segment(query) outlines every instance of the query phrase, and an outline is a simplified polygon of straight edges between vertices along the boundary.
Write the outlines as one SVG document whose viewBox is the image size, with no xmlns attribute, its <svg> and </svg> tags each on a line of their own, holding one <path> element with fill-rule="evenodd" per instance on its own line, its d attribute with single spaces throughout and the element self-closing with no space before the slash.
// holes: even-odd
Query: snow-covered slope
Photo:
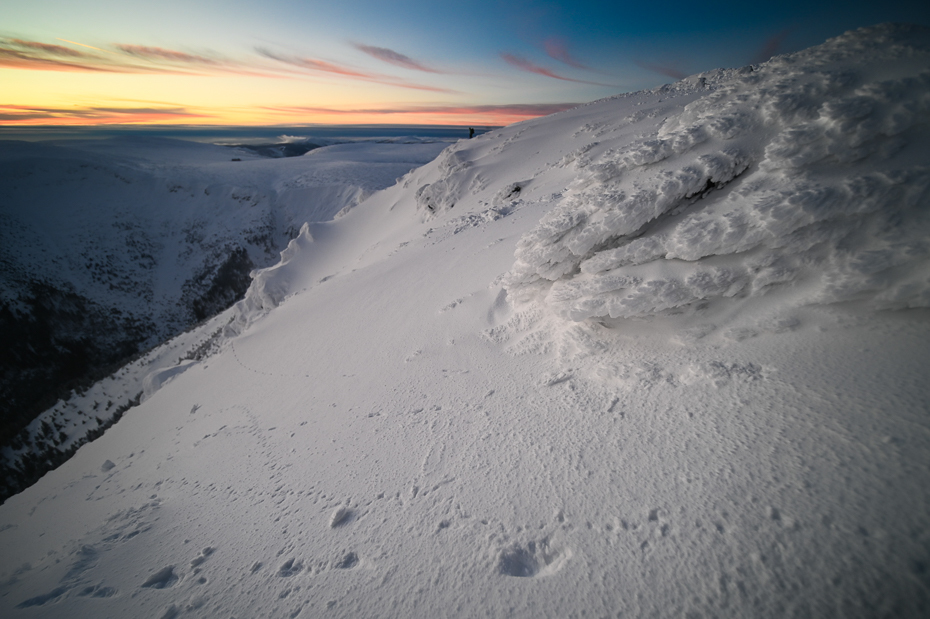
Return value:
<svg viewBox="0 0 930 619">
<path fill-rule="evenodd" d="M 923 617 L 930 608 L 930 404 L 927 221 L 930 30 L 880 25 L 756 67 L 707 73 L 658 90 L 616 97 L 458 143 L 332 223 L 305 225 L 275 266 L 256 273 L 245 299 L 215 320 L 224 326 L 212 355 L 158 368 L 147 399 L 67 463 L 0 507 L 0 606 L 5 616 L 310 617 L 548 616 Z"/>
<path fill-rule="evenodd" d="M 138 393 L 97 393 L 77 408 L 77 396 L 64 402 L 23 433 L 20 429 L 72 388 L 82 395 L 89 382 L 113 371 L 114 366 L 230 306 L 245 293 L 252 268 L 270 266 L 305 221 L 327 221 L 436 155 L 447 143 L 408 139 L 390 143 L 358 142 L 318 148 L 301 157 L 273 160 L 224 147 L 174 140 L 129 136 L 115 139 L 36 143 L 8 141 L 0 143 L 0 344 L 0 447 L 13 447 L 0 458 L 0 478 L 21 454 L 31 454 L 40 473 L 47 455 L 54 460 L 109 420 Z M 9 494 L 0 489 L 0 500 Z"/>
</svg>

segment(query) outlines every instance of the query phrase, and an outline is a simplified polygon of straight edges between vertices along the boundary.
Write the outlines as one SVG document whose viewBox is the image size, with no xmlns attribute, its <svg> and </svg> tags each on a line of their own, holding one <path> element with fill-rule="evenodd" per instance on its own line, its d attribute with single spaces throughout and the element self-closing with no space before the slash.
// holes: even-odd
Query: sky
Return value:
<svg viewBox="0 0 930 619">
<path fill-rule="evenodd" d="M 930 10 L 923 1 L 853 2 L 754 2 L 724 0 L 709 4 L 669 0 L 664 2 L 484 0 L 446 3 L 433 0 L 345 0 L 341 2 L 306 0 L 86 0 L 0 0 L 0 126 L 145 124 L 170 125 L 436 124 L 501 125 L 551 113 L 614 94 L 652 88 L 701 71 L 759 63 L 776 54 L 800 50 L 852 29 L 890 20 L 930 25 Z"/>
</svg>

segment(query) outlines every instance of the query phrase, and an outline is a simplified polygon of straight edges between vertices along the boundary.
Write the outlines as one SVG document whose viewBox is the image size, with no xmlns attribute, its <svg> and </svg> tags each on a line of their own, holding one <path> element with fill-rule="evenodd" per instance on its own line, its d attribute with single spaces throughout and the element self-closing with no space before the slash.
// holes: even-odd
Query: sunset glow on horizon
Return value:
<svg viewBox="0 0 930 619">
<path fill-rule="evenodd" d="M 839 4 L 784 3 L 749 7 L 737 2 L 718 2 L 709 18 L 694 19 L 694 5 L 676 1 L 659 7 L 609 2 L 480 1 L 442 7 L 420 0 L 403 0 L 386 5 L 366 0 L 336 4 L 271 0 L 259 4 L 240 0 L 165 1 L 156 5 L 128 0 L 89 0 L 80 4 L 58 0 L 40 0 L 4 7 L 0 41 L 0 126 L 77 125 L 246 125 L 365 124 L 503 125 L 563 110 L 601 97 L 657 86 L 683 76 L 724 66 L 741 66 L 819 43 L 846 30 L 883 21 L 927 22 L 929 11 L 918 2 Z"/>
</svg>

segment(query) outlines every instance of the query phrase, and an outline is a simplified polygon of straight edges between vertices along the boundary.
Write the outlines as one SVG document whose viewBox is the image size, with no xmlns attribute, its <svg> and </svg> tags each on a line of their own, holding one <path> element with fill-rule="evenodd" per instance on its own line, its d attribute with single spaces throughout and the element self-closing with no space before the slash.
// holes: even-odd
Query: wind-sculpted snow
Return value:
<svg viewBox="0 0 930 619">
<path fill-rule="evenodd" d="M 420 186 L 415 193 L 418 206 L 431 213 L 453 208 L 457 198 L 462 192 L 463 171 L 471 166 L 471 162 L 463 158 L 460 152 L 454 146 L 445 150 L 437 160 L 439 172 L 441 176 L 440 180 Z"/>
<path fill-rule="evenodd" d="M 541 297 L 562 317 L 572 320 L 644 316 L 685 307 L 702 307 L 712 301 L 778 293 L 791 294 L 795 305 L 865 300 L 874 308 L 930 307 L 930 218 L 930 159 L 920 142 L 927 140 L 930 109 L 930 55 L 926 30 L 884 26 L 870 32 L 848 33 L 817 48 L 779 58 L 733 76 L 668 118 L 657 132 L 625 145 L 602 142 L 572 162 L 579 173 L 557 205 L 520 241 L 505 286 L 515 299 Z"/>
<path fill-rule="evenodd" d="M 235 305 L 234 319 L 227 329 L 228 334 L 239 333 L 252 322 L 280 304 L 290 292 L 295 266 L 292 262 L 313 239 L 308 224 L 304 223 L 297 237 L 291 240 L 286 249 L 281 252 L 279 263 L 269 268 L 252 271 L 252 282 L 245 294 L 245 298 Z"/>
</svg>

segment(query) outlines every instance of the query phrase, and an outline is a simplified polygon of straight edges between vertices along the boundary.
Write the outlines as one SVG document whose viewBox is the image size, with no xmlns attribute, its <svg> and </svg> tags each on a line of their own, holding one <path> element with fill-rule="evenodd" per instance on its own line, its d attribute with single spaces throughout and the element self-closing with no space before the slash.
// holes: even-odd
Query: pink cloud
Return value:
<svg viewBox="0 0 930 619">
<path fill-rule="evenodd" d="M 535 64 L 523 57 L 508 53 L 501 53 L 501 57 L 508 63 L 515 67 L 525 71 L 564 81 L 604 86 L 609 86 L 607 84 L 571 78 L 560 75 L 544 67 Z"/>
<path fill-rule="evenodd" d="M 343 115 L 358 114 L 379 114 L 388 115 L 411 114 L 446 114 L 469 115 L 495 115 L 521 117 L 532 117 L 548 115 L 576 107 L 580 103 L 552 103 L 550 104 L 511 104 L 489 105 L 441 105 L 427 106 L 417 105 L 382 108 L 349 108 L 345 109 L 301 106 L 293 107 L 267 107 L 262 109 L 284 112 L 299 113 L 318 113 Z"/>
<path fill-rule="evenodd" d="M 573 57 L 569 51 L 565 40 L 557 37 L 550 37 L 544 41 L 544 48 L 547 54 L 552 58 L 573 67 L 581 69 L 587 69 L 589 68 Z"/>
<path fill-rule="evenodd" d="M 92 55 L 63 46 L 53 44 L 49 44 L 33 41 L 29 41 L 18 39 L 9 39 L 8 42 L 25 49 L 49 55 L 72 57 L 93 57 Z"/>
<path fill-rule="evenodd" d="M 268 71 L 254 63 L 232 61 L 157 47 L 129 44 L 118 44 L 113 46 L 114 51 L 63 39 L 59 40 L 95 51 L 90 52 L 53 44 L 17 39 L 0 38 L 0 67 L 30 70 L 153 74 L 198 75 L 230 73 L 263 77 L 282 77 L 281 72 Z"/>
<path fill-rule="evenodd" d="M 314 72 L 331 74 L 354 79 L 379 83 L 387 85 L 411 89 L 443 93 L 452 93 L 456 91 L 411 82 L 390 76 L 371 72 L 367 72 L 326 61 L 304 57 L 279 54 L 263 48 L 255 50 L 264 57 L 295 67 Z"/>
<path fill-rule="evenodd" d="M 441 73 L 441 72 L 425 65 L 403 54 L 387 48 L 372 46 L 356 43 L 352 45 L 357 49 L 373 57 L 396 66 L 419 71 L 431 73 Z"/>
<path fill-rule="evenodd" d="M 118 69 L 93 64 L 93 59 L 89 62 L 79 62 L 67 61 L 56 58 L 51 58 L 43 55 L 15 49 L 11 49 L 0 44 L 0 67 L 8 68 L 41 70 L 60 71 L 111 72 L 118 71 Z"/>
<path fill-rule="evenodd" d="M 183 59 L 184 53 L 139 46 L 122 46 L 124 54 L 112 52 L 75 43 L 108 54 L 105 56 L 73 49 L 62 46 L 18 39 L 0 39 L 0 67 L 35 70 L 125 73 L 186 73 L 175 66 L 142 66 L 130 60 L 125 54 L 132 52 L 133 57 L 145 57 L 144 51 L 149 50 L 147 60 L 157 59 L 163 61 L 175 54 L 174 60 Z"/>
<path fill-rule="evenodd" d="M 219 64 L 216 60 L 202 56 L 177 51 L 163 48 L 129 44 L 119 44 L 115 47 L 130 55 L 148 60 L 176 62 L 190 64 L 201 64 L 214 65 Z"/>
</svg>

